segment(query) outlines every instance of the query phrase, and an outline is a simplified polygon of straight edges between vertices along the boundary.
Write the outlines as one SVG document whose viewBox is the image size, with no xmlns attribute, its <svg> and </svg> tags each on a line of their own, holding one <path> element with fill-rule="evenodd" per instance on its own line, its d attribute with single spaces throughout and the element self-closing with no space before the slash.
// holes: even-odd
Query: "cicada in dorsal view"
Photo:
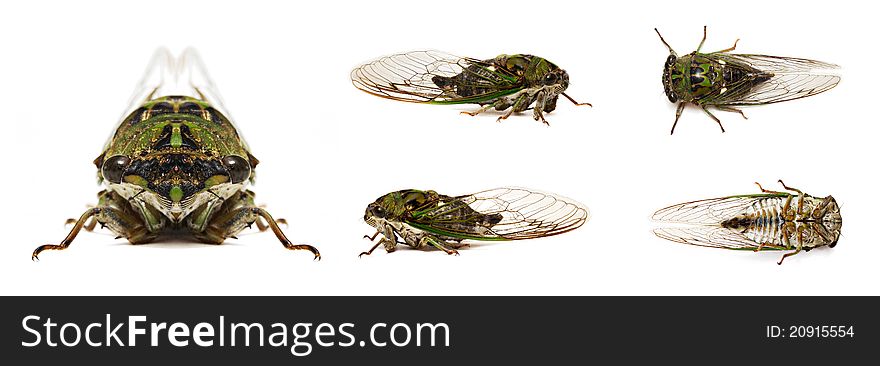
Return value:
<svg viewBox="0 0 880 366">
<path fill-rule="evenodd" d="M 131 104 L 100 155 L 94 160 L 100 179 L 107 188 L 98 194 L 97 206 L 89 209 L 73 222 L 73 228 L 61 244 L 39 246 L 31 255 L 35 261 L 43 250 L 65 250 L 84 227 L 89 232 L 98 224 L 134 244 L 152 243 L 160 234 L 182 231 L 190 233 L 198 241 L 211 244 L 220 244 L 255 223 L 261 231 L 271 229 L 286 249 L 311 251 L 317 259 L 321 258 L 318 250 L 310 245 L 291 243 L 268 212 L 254 203 L 254 193 L 245 187 L 254 179 L 254 169 L 258 163 L 221 104 L 220 99 L 197 53 L 189 48 L 177 59 L 164 49 L 160 49 L 155 55 L 142 82 L 135 91 Z"/>
<path fill-rule="evenodd" d="M 837 65 L 808 59 L 750 54 L 733 54 L 737 41 L 730 48 L 710 53 L 700 53 L 706 38 L 706 26 L 703 37 L 696 51 L 680 57 L 665 40 L 655 27 L 656 32 L 670 53 L 664 64 L 662 79 L 665 93 L 670 102 L 678 104 L 674 123 L 671 130 L 672 135 L 685 106 L 689 103 L 697 105 L 724 130 L 723 126 L 718 118 L 709 111 L 709 106 L 722 111 L 739 113 L 745 119 L 745 114 L 737 107 L 769 104 L 809 97 L 832 89 L 840 82 L 839 76 L 828 73 L 831 69 L 838 69 Z"/>
<path fill-rule="evenodd" d="M 416 51 L 384 57 L 358 67 L 351 72 L 351 79 L 354 86 L 363 91 L 384 98 L 401 101 L 431 104 L 478 104 L 482 108 L 469 112 L 461 112 L 473 116 L 492 109 L 507 112 L 497 118 L 499 122 L 513 114 L 532 109 L 534 119 L 549 125 L 543 114 L 555 110 L 559 95 L 564 96 L 576 105 L 591 105 L 587 103 L 579 103 L 564 93 L 569 85 L 569 76 L 567 72 L 544 58 L 526 54 L 500 55 L 494 58 L 485 60 L 451 55 L 440 51 Z"/>
<path fill-rule="evenodd" d="M 778 264 L 788 257 L 823 246 L 835 247 L 841 234 L 842 219 L 839 205 L 832 196 L 816 197 L 787 186 L 779 180 L 786 192 L 767 190 L 757 183 L 760 193 L 737 195 L 682 203 L 658 210 L 653 216 L 653 220 L 668 224 L 679 224 L 679 226 L 660 227 L 653 231 L 658 237 L 683 244 L 736 250 L 761 251 L 790 251 L 783 255 Z"/>
<path fill-rule="evenodd" d="M 365 222 L 377 230 L 373 235 L 364 237 L 373 241 L 381 234 L 381 238 L 372 248 L 360 255 L 369 255 L 381 244 L 388 253 L 396 250 L 396 245 L 401 244 L 420 249 L 435 248 L 456 256 L 466 240 L 483 241 L 505 241 L 537 238 L 561 234 L 578 228 L 589 219 L 589 212 L 586 207 L 572 200 L 549 194 L 521 188 L 499 188 L 478 193 L 456 196 L 447 196 L 432 190 L 419 190 L 409 189 L 388 193 L 367 206 L 364 217 Z"/>
</svg>

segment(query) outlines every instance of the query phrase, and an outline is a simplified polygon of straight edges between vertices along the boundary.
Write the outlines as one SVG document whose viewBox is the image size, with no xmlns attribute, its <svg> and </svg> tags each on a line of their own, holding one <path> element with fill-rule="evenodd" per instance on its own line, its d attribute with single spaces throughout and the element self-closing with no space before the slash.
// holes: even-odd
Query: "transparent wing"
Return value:
<svg viewBox="0 0 880 366">
<path fill-rule="evenodd" d="M 517 240 L 556 235 L 576 229 L 585 223 L 589 217 L 589 212 L 586 207 L 572 200 L 554 195 L 520 188 L 499 188 L 469 195 L 456 197 L 449 202 L 419 216 L 410 224 L 440 234 L 467 239 L 486 240 Z"/>
<path fill-rule="evenodd" d="M 838 69 L 837 65 L 813 60 L 762 55 L 736 54 L 718 53 L 713 55 L 728 63 L 738 65 L 745 65 L 774 75 L 770 79 L 757 85 L 739 88 L 733 87 L 717 99 L 717 104 L 734 105 L 755 105 L 775 103 L 808 97 L 827 91 L 835 87 L 840 82 L 840 77 L 829 73 L 830 69 Z"/>
<path fill-rule="evenodd" d="M 129 106 L 124 113 L 123 118 L 147 101 L 166 96 L 188 96 L 209 102 L 214 108 L 219 110 L 229 119 L 229 115 L 223 106 L 222 100 L 201 59 L 196 50 L 188 47 L 177 59 L 165 48 L 158 48 L 154 54 L 142 79 L 137 86 L 130 100 Z"/>
<path fill-rule="evenodd" d="M 754 250 L 761 245 L 751 240 L 741 233 L 731 229 L 713 226 L 694 226 L 692 227 L 667 227 L 654 229 L 654 234 L 660 238 L 679 243 L 705 247 L 719 248 L 737 250 Z M 786 248 L 766 243 L 762 250 L 782 250 Z"/>
<path fill-rule="evenodd" d="M 652 219 L 661 222 L 706 225 L 715 225 L 734 217 L 746 210 L 749 206 L 753 205 L 758 199 L 777 196 L 776 194 L 757 194 L 753 195 L 745 195 L 716 198 L 682 203 L 674 205 L 658 210 L 653 214 Z"/>
<path fill-rule="evenodd" d="M 487 62 L 469 58 L 464 58 L 437 51 L 416 51 L 383 57 L 355 68 L 351 73 L 351 79 L 354 86 L 362 91 L 384 98 L 402 101 L 424 103 L 474 103 L 506 95 L 521 89 L 521 79 Z M 454 77 L 454 83 L 443 82 Z"/>
</svg>

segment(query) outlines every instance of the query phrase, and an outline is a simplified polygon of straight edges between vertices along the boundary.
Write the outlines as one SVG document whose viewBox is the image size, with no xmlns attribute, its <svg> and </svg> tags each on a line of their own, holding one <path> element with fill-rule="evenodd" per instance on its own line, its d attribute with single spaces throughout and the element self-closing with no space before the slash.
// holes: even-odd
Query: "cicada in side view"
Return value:
<svg viewBox="0 0 880 366">
<path fill-rule="evenodd" d="M 738 40 L 730 48 L 710 53 L 701 53 L 700 51 L 706 39 L 706 27 L 704 27 L 704 35 L 696 51 L 680 57 L 655 29 L 662 42 L 669 50 L 670 54 L 665 61 L 662 78 L 665 93 L 671 103 L 678 103 L 672 134 L 686 104 L 692 103 L 698 106 L 724 130 L 720 120 L 709 111 L 708 106 L 724 111 L 739 113 L 746 119 L 745 113 L 735 107 L 769 104 L 798 99 L 815 95 L 833 89 L 841 81 L 839 76 L 829 74 L 824 70 L 837 69 L 838 65 L 806 59 L 750 54 L 732 54 Z"/>
<path fill-rule="evenodd" d="M 381 234 L 382 238 L 368 251 L 359 255 L 369 255 L 382 244 L 387 252 L 393 252 L 399 243 L 420 249 L 433 247 L 449 254 L 458 254 L 457 249 L 462 248 L 464 240 L 489 241 L 503 241 L 538 238 L 560 234 L 576 229 L 585 223 L 589 217 L 588 209 L 577 202 L 549 194 L 518 188 L 499 188 L 472 194 L 456 196 L 443 195 L 431 190 L 426 191 L 410 189 L 388 193 L 367 206 L 364 217 L 365 222 L 377 230 L 372 236 L 364 236 L 372 241 Z"/>
<path fill-rule="evenodd" d="M 737 250 L 764 251 L 790 251 L 783 255 L 778 264 L 788 257 L 823 246 L 835 247 L 841 234 L 842 219 L 839 206 L 832 196 L 816 197 L 787 186 L 780 180 L 779 182 L 787 192 L 766 190 L 757 183 L 762 193 L 730 196 L 683 203 L 664 208 L 654 213 L 653 220 L 665 223 L 689 225 L 685 226 L 656 228 L 654 232 L 658 237 L 675 242 L 699 246 Z"/>
<path fill-rule="evenodd" d="M 84 227 L 89 232 L 98 224 L 135 245 L 152 242 L 162 233 L 173 231 L 189 231 L 198 241 L 218 245 L 255 223 L 263 231 L 270 228 L 287 249 L 312 251 L 316 259 L 321 258 L 318 250 L 310 245 L 291 243 L 268 212 L 254 203 L 254 194 L 245 187 L 254 179 L 254 169 L 258 163 L 220 103 L 220 99 L 196 52 L 189 48 L 177 59 L 164 49 L 160 49 L 155 55 L 143 80 L 135 92 L 130 106 L 102 152 L 94 162 L 98 169 L 98 177 L 107 188 L 98 194 L 98 205 L 85 211 L 75 223 L 66 238 L 59 245 L 43 245 L 33 250 L 32 259 L 36 260 L 43 250 L 65 250 Z"/>
<path fill-rule="evenodd" d="M 351 72 L 351 80 L 355 87 L 370 94 L 389 99 L 409 102 L 433 104 L 477 104 L 483 107 L 471 112 L 461 112 L 473 116 L 491 109 L 508 112 L 497 118 L 499 122 L 514 113 L 522 112 L 532 108 L 534 119 L 549 125 L 543 114 L 554 111 L 560 94 L 576 105 L 591 105 L 587 103 L 579 103 L 564 93 L 569 85 L 569 77 L 567 72 L 544 58 L 525 54 L 503 55 L 484 60 L 455 56 L 439 51 L 416 51 L 384 57 L 358 67 Z"/>
</svg>

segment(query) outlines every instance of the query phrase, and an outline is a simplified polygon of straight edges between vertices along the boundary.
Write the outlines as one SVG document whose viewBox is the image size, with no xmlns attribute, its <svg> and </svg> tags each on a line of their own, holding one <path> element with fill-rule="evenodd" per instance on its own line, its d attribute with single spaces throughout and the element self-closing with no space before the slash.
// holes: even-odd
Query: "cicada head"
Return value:
<svg viewBox="0 0 880 366">
<path fill-rule="evenodd" d="M 212 205 L 219 204 L 241 190 L 253 176 L 253 169 L 257 162 L 243 147 L 237 138 L 237 133 L 216 110 L 201 102 L 189 97 L 163 97 L 146 103 L 130 115 L 120 127 L 108 148 L 95 162 L 103 179 L 109 188 L 130 201 L 135 206 L 160 212 L 174 222 L 180 222 L 195 210 Z"/>
<path fill-rule="evenodd" d="M 132 157 L 123 155 L 116 155 L 103 160 L 101 171 L 101 175 L 109 187 L 127 199 L 141 202 L 157 210 L 173 221 L 178 222 L 200 207 L 210 202 L 219 203 L 241 190 L 251 176 L 251 165 L 245 157 L 230 155 L 220 158 L 213 158 L 196 154 L 188 154 L 165 152 Z"/>
<path fill-rule="evenodd" d="M 842 218 L 839 205 L 832 196 L 827 196 L 820 205 L 815 208 L 813 212 L 813 216 L 820 220 L 822 227 L 834 238 L 828 245 L 832 247 L 836 246 L 841 230 L 842 222 Z"/>
<path fill-rule="evenodd" d="M 376 202 L 370 203 L 365 210 L 364 221 L 371 226 L 379 228 L 381 223 L 383 223 L 386 219 L 388 211 L 382 206 L 378 200 Z"/>
<path fill-rule="evenodd" d="M 674 53 L 671 53 L 666 60 L 664 64 L 664 69 L 662 77 L 662 81 L 665 93 L 670 102 L 675 103 L 681 98 L 675 93 L 676 87 L 674 83 L 676 79 L 680 80 L 680 78 L 675 78 L 674 74 L 678 73 L 676 66 L 678 59 Z"/>
</svg>

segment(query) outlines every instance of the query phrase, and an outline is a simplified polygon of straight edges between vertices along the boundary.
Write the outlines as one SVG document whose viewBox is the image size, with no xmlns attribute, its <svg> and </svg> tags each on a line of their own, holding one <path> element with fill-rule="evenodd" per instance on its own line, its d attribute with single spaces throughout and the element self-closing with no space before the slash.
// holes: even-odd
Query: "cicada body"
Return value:
<svg viewBox="0 0 880 366">
<path fill-rule="evenodd" d="M 664 64 L 662 79 L 665 94 L 671 103 L 678 103 L 675 121 L 671 130 L 672 134 L 685 106 L 688 102 L 697 105 L 710 117 L 717 122 L 723 133 L 724 128 L 719 119 L 709 111 L 708 106 L 724 111 L 740 113 L 745 119 L 744 113 L 735 107 L 768 104 L 809 97 L 832 89 L 839 83 L 841 77 L 826 73 L 830 69 L 837 69 L 837 65 L 808 59 L 748 54 L 733 54 L 729 52 L 736 48 L 736 43 L 728 49 L 709 53 L 700 52 L 706 37 L 705 26 L 703 39 L 696 51 L 681 57 L 659 36 L 670 53 Z"/>
<path fill-rule="evenodd" d="M 107 188 L 98 194 L 99 200 L 97 206 L 88 210 L 76 221 L 70 233 L 59 245 L 42 245 L 33 252 L 34 260 L 42 250 L 65 250 L 83 227 L 90 231 L 97 223 L 134 244 L 149 243 L 167 231 L 189 231 L 197 240 L 218 245 L 256 222 L 262 231 L 270 227 L 286 248 L 311 250 L 319 259 L 318 250 L 309 245 L 294 245 L 286 237 L 268 212 L 254 204 L 254 194 L 245 187 L 254 179 L 254 169 L 258 163 L 220 103 L 220 99 L 197 54 L 192 48 L 184 52 L 180 58 L 175 58 L 166 50 L 160 49 L 154 57 L 142 82 L 133 94 L 132 103 L 102 152 L 94 161 L 100 179 Z"/>
<path fill-rule="evenodd" d="M 370 254 L 382 244 L 388 253 L 394 251 L 399 243 L 415 248 L 435 248 L 454 255 L 465 240 L 488 241 L 502 241 L 528 239 L 561 234 L 578 228 L 588 220 L 589 213 L 586 207 L 574 201 L 549 194 L 518 188 L 500 188 L 472 194 L 459 196 L 447 196 L 431 190 L 426 191 L 409 189 L 388 193 L 367 206 L 364 218 L 365 222 L 376 229 L 376 233 L 367 239 L 374 240 L 380 233 L 383 237 L 368 251 L 360 254 Z"/>
<path fill-rule="evenodd" d="M 671 224 L 683 224 L 687 226 L 663 227 L 653 230 L 657 236 L 672 241 L 692 245 L 728 249 L 761 251 L 765 250 L 788 251 L 780 260 L 779 265 L 787 257 L 822 246 L 835 247 L 841 234 L 842 219 L 839 206 L 833 196 L 815 197 L 793 188 L 788 187 L 780 181 L 787 192 L 772 191 L 761 188 L 762 193 L 731 196 L 683 203 L 661 209 L 652 216 L 655 221 Z"/>
<path fill-rule="evenodd" d="M 417 51 L 384 57 L 358 67 L 351 72 L 351 79 L 354 86 L 363 91 L 384 98 L 401 101 L 432 104 L 479 104 L 481 108 L 472 112 L 462 112 L 473 116 L 491 109 L 508 112 L 499 117 L 498 121 L 508 118 L 511 114 L 525 111 L 532 107 L 534 120 L 548 124 L 543 113 L 555 110 L 559 95 L 563 95 L 576 105 L 589 105 L 589 103 L 578 103 L 564 93 L 569 85 L 569 77 L 567 72 L 544 58 L 526 54 L 504 55 L 484 60 L 454 56 L 440 51 Z"/>
</svg>

